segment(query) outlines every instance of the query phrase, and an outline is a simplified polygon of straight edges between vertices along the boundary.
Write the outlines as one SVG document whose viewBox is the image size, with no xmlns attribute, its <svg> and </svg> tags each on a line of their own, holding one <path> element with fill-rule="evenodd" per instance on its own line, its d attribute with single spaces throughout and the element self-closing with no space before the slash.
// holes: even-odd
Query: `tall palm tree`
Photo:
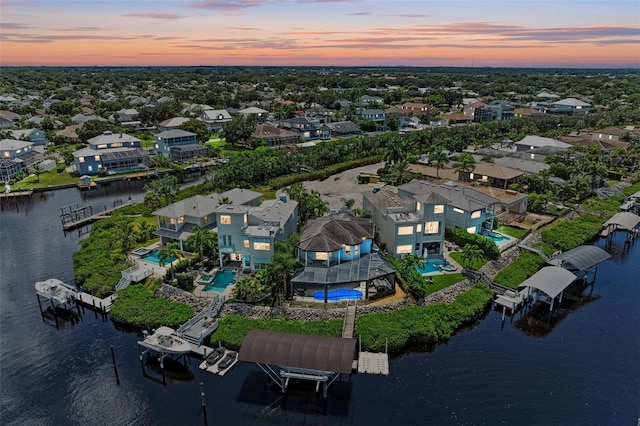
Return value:
<svg viewBox="0 0 640 426">
<path fill-rule="evenodd" d="M 392 165 L 397 163 L 405 159 L 404 148 L 401 143 L 397 140 L 391 140 L 386 148 L 384 156 L 384 160 L 388 163 Z"/>
<path fill-rule="evenodd" d="M 218 205 L 229 205 L 231 204 L 231 200 L 228 197 L 224 196 L 218 200 L 217 206 Z"/>
<path fill-rule="evenodd" d="M 178 259 L 180 255 L 179 248 L 179 243 L 175 242 L 171 242 L 166 244 L 163 248 L 159 250 L 158 254 L 159 266 L 164 267 L 168 262 L 170 267 L 173 260 L 169 263 L 169 259 Z M 172 272 L 172 279 L 176 278 L 175 277 L 175 272 L 173 268 L 171 268 Z"/>
<path fill-rule="evenodd" d="M 196 225 L 192 227 L 193 234 L 189 236 L 186 242 L 196 248 L 197 252 L 198 259 L 204 262 L 205 258 L 205 253 L 207 248 L 213 245 L 214 240 L 217 240 L 215 233 L 208 229 L 202 229 Z"/>
<path fill-rule="evenodd" d="M 480 249 L 478 245 L 474 244 L 466 244 L 463 248 L 461 256 L 463 263 L 465 263 L 469 266 L 474 263 L 475 260 L 479 260 L 483 258 L 484 253 L 482 249 Z"/>
<path fill-rule="evenodd" d="M 408 164 L 405 160 L 400 162 L 396 163 L 392 170 L 391 176 L 394 185 L 399 186 L 412 180 L 412 174 L 408 168 Z"/>
<path fill-rule="evenodd" d="M 449 160 L 447 155 L 443 149 L 439 149 L 429 156 L 429 161 L 436 169 L 436 179 L 440 178 L 439 177 L 439 170 L 445 167 Z"/>
<path fill-rule="evenodd" d="M 351 209 L 355 203 L 355 200 L 352 198 L 341 198 L 341 201 L 345 206 L 348 210 L 352 210 Z"/>
<path fill-rule="evenodd" d="M 472 173 L 475 168 L 475 160 L 471 154 L 465 153 L 460 156 L 457 163 L 452 166 L 456 169 L 455 170 L 462 174 L 463 173 Z"/>
</svg>

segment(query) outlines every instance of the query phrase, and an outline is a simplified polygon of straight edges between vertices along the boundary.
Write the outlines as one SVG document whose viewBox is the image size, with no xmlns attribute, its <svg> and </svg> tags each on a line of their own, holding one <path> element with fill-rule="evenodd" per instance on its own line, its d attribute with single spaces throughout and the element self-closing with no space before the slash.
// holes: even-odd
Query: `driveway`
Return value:
<svg viewBox="0 0 640 426">
<path fill-rule="evenodd" d="M 306 189 L 318 191 L 321 195 L 322 200 L 327 202 L 330 209 L 335 210 L 339 209 L 345 205 L 341 200 L 342 198 L 347 199 L 351 198 L 355 200 L 354 207 L 362 207 L 363 198 L 362 193 L 366 191 L 371 191 L 374 186 L 383 187 L 385 183 L 373 184 L 358 184 L 355 177 L 362 172 L 375 174 L 377 170 L 383 167 L 385 163 L 381 162 L 375 164 L 351 169 L 334 175 L 322 181 L 304 181 L 303 184 Z"/>
</svg>

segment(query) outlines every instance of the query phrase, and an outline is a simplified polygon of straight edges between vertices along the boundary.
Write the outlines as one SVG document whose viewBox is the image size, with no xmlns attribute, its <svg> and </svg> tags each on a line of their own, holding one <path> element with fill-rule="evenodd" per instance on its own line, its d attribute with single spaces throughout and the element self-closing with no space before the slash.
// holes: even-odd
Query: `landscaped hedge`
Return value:
<svg viewBox="0 0 640 426">
<path fill-rule="evenodd" d="M 295 183 L 310 180 L 320 180 L 325 179 L 337 173 L 354 168 L 375 163 L 382 161 L 382 156 L 377 155 L 375 156 L 370 156 L 331 165 L 322 169 L 314 170 L 307 172 L 287 175 L 272 179 L 269 183 L 269 187 L 275 190 L 289 186 Z"/>
<path fill-rule="evenodd" d="M 132 285 L 118 292 L 118 296 L 111 307 L 112 320 L 144 328 L 156 328 L 164 325 L 175 329 L 193 317 L 194 313 L 193 309 L 189 306 L 185 304 L 176 302 L 160 297 L 156 297 L 143 285 Z"/>
<path fill-rule="evenodd" d="M 528 278 L 536 273 L 545 262 L 545 259 L 533 253 L 527 252 L 522 252 L 515 261 L 500 271 L 494 279 L 494 282 L 514 289 Z"/>
<path fill-rule="evenodd" d="M 486 308 L 493 297 L 493 291 L 481 284 L 477 284 L 468 291 L 458 296 L 452 304 L 439 304 L 422 307 L 414 306 L 386 313 L 361 315 L 357 319 L 357 334 L 362 340 L 362 346 L 363 350 L 380 351 L 385 351 L 385 345 L 388 341 L 388 353 L 398 353 L 409 345 L 431 345 L 448 339 L 462 326 L 478 318 L 485 312 Z"/>
<path fill-rule="evenodd" d="M 466 244 L 477 245 L 483 252 L 485 257 L 492 260 L 498 259 L 500 256 L 500 252 L 494 241 L 489 238 L 476 234 L 472 234 L 461 228 L 446 228 L 445 234 L 445 238 L 453 242 L 463 248 Z"/>
<path fill-rule="evenodd" d="M 541 233 L 543 242 L 551 245 L 558 250 L 565 251 L 580 246 L 596 236 L 601 230 L 605 220 L 599 217 L 592 215 L 583 215 L 574 219 L 560 222 L 556 225 L 542 231 Z"/>
<path fill-rule="evenodd" d="M 237 315 L 232 314 L 224 317 L 219 323 L 219 327 L 211 337 L 211 344 L 217 346 L 218 342 L 228 348 L 236 350 L 239 349 L 244 339 L 250 330 L 255 329 L 263 329 L 291 333 L 335 337 L 341 337 L 342 333 L 343 320 L 339 319 L 324 321 L 303 321 L 283 319 L 250 319 Z"/>
</svg>

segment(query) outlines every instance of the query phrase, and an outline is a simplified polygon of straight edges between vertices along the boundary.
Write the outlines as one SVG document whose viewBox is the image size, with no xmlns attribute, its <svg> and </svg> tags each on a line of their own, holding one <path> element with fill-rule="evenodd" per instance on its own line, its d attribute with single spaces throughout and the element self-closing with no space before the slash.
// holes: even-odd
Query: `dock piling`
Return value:
<svg viewBox="0 0 640 426">
<path fill-rule="evenodd" d="M 37 298 L 40 310 L 41 316 L 44 323 L 45 319 L 44 313 L 42 307 L 41 301 L 39 296 L 37 293 Z"/>
<path fill-rule="evenodd" d="M 208 426 L 207 414 L 206 407 L 206 400 L 205 395 L 204 386 L 203 382 L 200 382 L 200 390 L 201 404 L 203 412 L 204 426 Z"/>
<path fill-rule="evenodd" d="M 118 373 L 115 356 L 113 344 L 110 348 L 112 359 L 112 361 L 116 378 L 117 385 L 120 385 L 119 375 Z"/>
</svg>

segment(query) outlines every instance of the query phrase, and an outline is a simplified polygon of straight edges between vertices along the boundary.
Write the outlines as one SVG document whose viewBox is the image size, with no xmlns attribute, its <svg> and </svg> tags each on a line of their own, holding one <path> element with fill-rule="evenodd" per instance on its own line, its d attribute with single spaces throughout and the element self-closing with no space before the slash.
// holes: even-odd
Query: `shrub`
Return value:
<svg viewBox="0 0 640 426">
<path fill-rule="evenodd" d="M 500 258 L 500 252 L 494 241 L 490 239 L 477 234 L 470 234 L 465 229 L 459 228 L 446 228 L 446 239 L 450 240 L 461 247 L 463 247 L 468 244 L 477 245 L 483 252 L 483 257 L 493 260 Z"/>
<path fill-rule="evenodd" d="M 194 288 L 194 278 L 193 274 L 189 273 L 177 273 L 176 276 L 177 282 L 176 286 L 181 289 L 187 291 L 192 291 Z"/>
<path fill-rule="evenodd" d="M 522 252 L 515 261 L 500 271 L 493 280 L 497 283 L 514 289 L 528 278 L 536 273 L 545 262 L 545 259 L 535 254 L 527 252 Z"/>
<path fill-rule="evenodd" d="M 543 242 L 551 245 L 558 250 L 565 251 L 576 247 L 583 244 L 596 236 L 599 232 L 604 224 L 605 220 L 593 215 L 583 215 L 574 219 L 560 222 L 556 225 L 541 232 Z"/>
<path fill-rule="evenodd" d="M 132 285 L 118 292 L 118 296 L 111 307 L 112 318 L 116 321 L 140 327 L 149 328 L 156 328 L 163 325 L 174 328 L 178 328 L 182 324 L 194 316 L 193 308 L 185 304 L 171 301 L 160 297 L 156 297 L 143 285 Z"/>
<path fill-rule="evenodd" d="M 358 317 L 357 332 L 362 341 L 363 350 L 384 351 L 388 341 L 388 353 L 398 353 L 407 346 L 412 344 L 431 345 L 450 338 L 457 329 L 481 316 L 485 311 L 488 304 L 493 299 L 493 292 L 482 284 L 477 284 L 468 291 L 458 296 L 452 304 L 439 304 L 422 307 L 414 306 L 387 313 L 361 315 Z"/>
<path fill-rule="evenodd" d="M 215 346 L 219 342 L 224 346 L 235 350 L 239 349 L 244 339 L 250 330 L 255 329 L 263 329 L 284 332 L 302 334 L 335 337 L 341 337 L 343 321 L 342 319 L 338 319 L 326 321 L 300 321 L 283 318 L 277 319 L 269 318 L 255 319 L 251 319 L 236 315 L 226 315 L 219 323 L 219 327 L 211 337 L 211 343 Z"/>
</svg>

